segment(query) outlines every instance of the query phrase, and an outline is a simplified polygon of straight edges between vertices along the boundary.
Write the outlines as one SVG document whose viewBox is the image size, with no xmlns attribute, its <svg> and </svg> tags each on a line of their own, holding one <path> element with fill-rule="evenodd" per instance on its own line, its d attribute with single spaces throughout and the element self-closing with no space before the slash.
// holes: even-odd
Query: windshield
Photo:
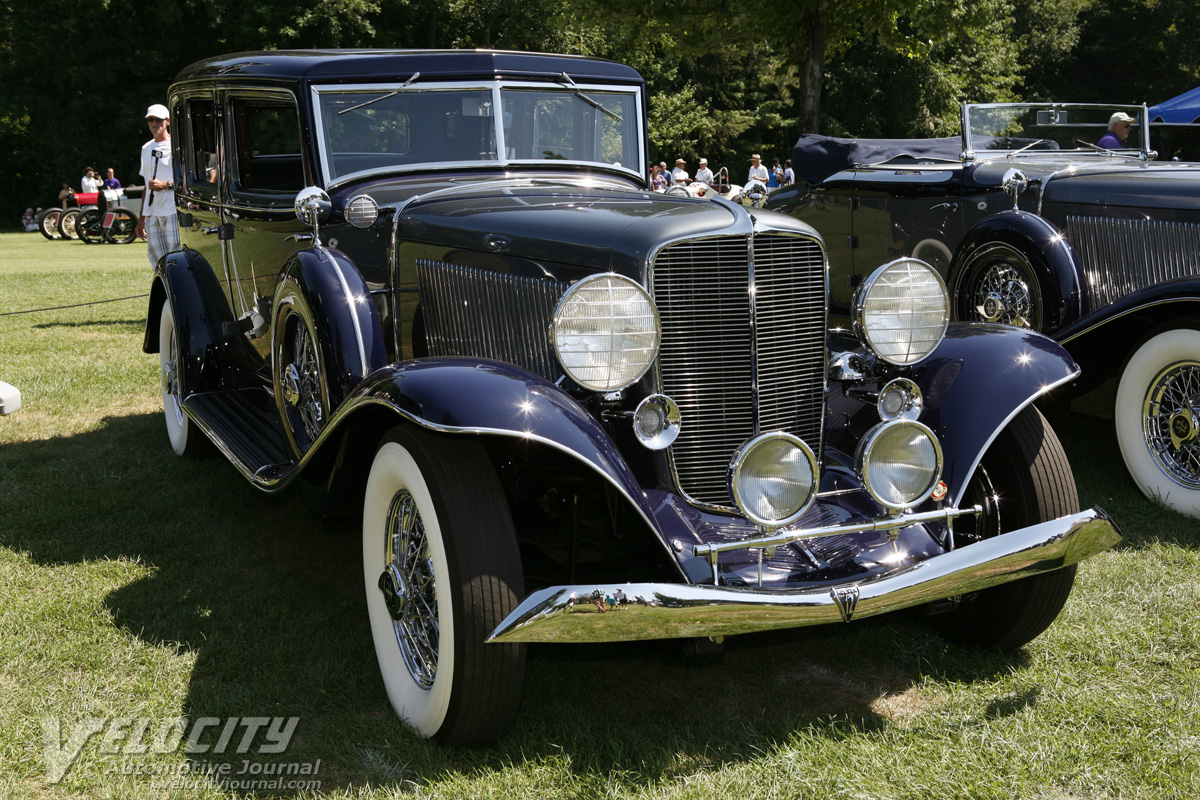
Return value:
<svg viewBox="0 0 1200 800">
<path fill-rule="evenodd" d="M 1140 152 L 1144 146 L 1144 109 L 1139 106 L 1072 104 L 1002 104 L 998 105 L 967 105 L 964 110 L 964 148 L 981 156 L 989 155 L 988 151 L 1025 152 L 1042 155 L 1048 150 L 1066 150 L 1098 153 L 1120 151 Z"/>
<path fill-rule="evenodd" d="M 641 106 L 637 90 L 571 84 L 562 86 L 503 84 L 470 87 L 400 83 L 347 87 L 315 87 L 314 91 L 321 160 L 330 185 L 364 174 L 441 166 L 511 165 L 515 163 L 576 163 L 620 169 L 640 178 L 642 135 Z"/>
</svg>

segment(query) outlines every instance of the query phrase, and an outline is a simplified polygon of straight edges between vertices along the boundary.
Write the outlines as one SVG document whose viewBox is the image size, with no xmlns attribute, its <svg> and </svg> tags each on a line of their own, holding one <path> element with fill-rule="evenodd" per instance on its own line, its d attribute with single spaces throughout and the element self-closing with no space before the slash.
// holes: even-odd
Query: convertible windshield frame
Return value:
<svg viewBox="0 0 1200 800">
<path fill-rule="evenodd" d="M 1028 102 L 1020 103 L 962 104 L 961 121 L 964 160 L 968 162 L 983 159 L 1057 156 L 1069 154 L 1073 157 L 1082 154 L 1103 158 L 1119 157 L 1151 160 L 1158 155 L 1149 149 L 1149 116 L 1145 105 Z M 1071 148 L 1042 146 L 1055 144 L 1050 136 L 1040 137 L 1034 131 L 1022 131 L 1020 136 L 1014 137 L 1010 134 L 985 133 L 976 129 L 978 122 L 989 112 L 1000 114 L 1011 111 L 1014 119 L 1021 113 L 1035 112 L 1039 118 L 1037 124 L 1039 130 L 1048 131 L 1058 126 L 1064 129 L 1095 131 L 1093 143 L 1082 142 Z M 1107 119 L 1113 112 L 1123 112 L 1137 119 L 1139 137 L 1138 146 L 1109 150 L 1096 147 L 1094 143 L 1107 131 Z"/>
<path fill-rule="evenodd" d="M 321 175 L 328 189 L 380 175 L 407 174 L 412 172 L 547 167 L 558 169 L 568 165 L 590 171 L 613 172 L 645 185 L 645 111 L 641 86 L 582 82 L 568 88 L 559 82 L 505 80 L 458 82 L 434 81 L 410 81 L 339 84 L 315 84 L 311 85 L 312 120 Z M 487 141 L 476 149 L 480 157 L 405 158 L 413 153 L 410 136 L 422 134 L 421 121 L 396 119 L 396 126 L 406 128 L 397 138 L 409 143 L 409 151 L 396 153 L 391 161 L 387 151 L 367 151 L 360 154 L 363 162 L 340 170 L 336 160 L 354 160 L 352 155 L 335 151 L 330 140 L 343 120 L 352 120 L 355 113 L 394 113 L 405 105 L 404 97 L 439 92 L 444 105 L 455 103 L 454 93 L 462 96 L 462 109 L 475 105 L 471 96 L 478 92 L 480 113 L 465 114 L 445 113 L 438 117 L 439 125 L 470 127 L 471 141 Z M 510 145 L 512 115 L 504 106 L 521 96 L 558 98 L 585 106 L 597 120 L 597 138 L 603 125 L 611 138 L 613 125 L 621 126 L 616 138 L 621 152 L 631 157 L 615 162 L 556 155 L 545 157 L 521 157 Z M 353 97 L 353 102 L 340 109 L 333 106 L 334 98 Z M 447 131 L 439 129 L 437 134 L 444 145 Z M 579 99 L 580 92 L 588 95 L 588 101 Z M 595 103 L 604 104 L 604 109 L 594 108 Z"/>
</svg>

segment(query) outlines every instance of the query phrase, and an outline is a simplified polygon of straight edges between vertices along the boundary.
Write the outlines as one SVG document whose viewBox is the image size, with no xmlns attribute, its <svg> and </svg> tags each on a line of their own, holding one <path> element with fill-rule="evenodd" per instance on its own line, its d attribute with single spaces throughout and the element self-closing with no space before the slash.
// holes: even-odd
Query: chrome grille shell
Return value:
<svg viewBox="0 0 1200 800">
<path fill-rule="evenodd" d="M 1135 291 L 1176 278 L 1200 274 L 1200 224 L 1137 219 L 1122 219 L 1076 216 L 1067 216 L 1066 233 L 1080 260 L 1090 298 L 1090 311 L 1102 308 Z"/>
<path fill-rule="evenodd" d="M 782 431 L 798 436 L 820 456 L 825 392 L 827 267 L 824 252 L 817 238 L 782 232 L 757 233 L 686 240 L 668 244 L 651 256 L 650 289 L 660 313 L 663 335 L 656 375 L 662 391 L 680 406 L 681 433 L 668 452 L 678 491 L 697 507 L 734 512 L 726 480 L 730 458 L 742 443 L 763 432 Z"/>
</svg>

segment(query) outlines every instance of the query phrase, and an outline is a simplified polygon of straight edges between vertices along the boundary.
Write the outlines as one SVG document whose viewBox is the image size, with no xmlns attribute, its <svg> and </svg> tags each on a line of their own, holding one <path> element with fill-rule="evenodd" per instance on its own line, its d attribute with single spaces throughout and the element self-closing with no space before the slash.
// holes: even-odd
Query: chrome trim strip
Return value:
<svg viewBox="0 0 1200 800">
<path fill-rule="evenodd" d="M 624 641 L 700 636 L 720 636 L 843 621 L 853 613 L 854 618 L 868 617 L 976 591 L 1071 565 L 1107 549 L 1121 540 L 1120 530 L 1099 507 L 997 536 L 863 581 L 808 589 L 768 590 L 661 583 L 564 585 L 551 587 L 530 594 L 492 633 L 487 642 L 545 642 L 562 643 Z M 602 615 L 586 603 L 595 591 L 612 598 L 619 589 L 630 601 L 616 616 Z M 844 595 L 857 592 L 857 603 L 849 608 Z"/>
<path fill-rule="evenodd" d="M 973 475 L 984 455 L 997 437 L 1018 414 L 1042 396 L 1056 388 L 1072 381 L 1081 374 L 1081 369 L 1077 367 L 1074 371 L 1056 382 L 1046 385 L 1013 410 L 993 431 L 977 452 L 975 457 L 960 486 L 954 492 L 947 496 L 946 501 L 953 506 L 957 506 L 961 499 Z"/>
<path fill-rule="evenodd" d="M 1160 299 L 1129 308 L 1116 315 L 1102 319 L 1087 327 L 1078 331 L 1067 338 L 1060 340 L 1060 344 L 1064 345 L 1100 327 L 1113 321 L 1138 312 L 1161 305 L 1167 305 L 1185 301 L 1200 302 L 1200 295 L 1188 295 Z"/>
<path fill-rule="evenodd" d="M 356 303 L 364 298 L 356 298 L 351 291 L 344 273 L 338 259 L 332 257 L 324 246 L 317 247 L 323 258 L 328 258 L 333 265 L 344 295 L 349 303 Z M 370 372 L 365 353 L 364 338 L 357 312 L 352 310 L 351 317 L 355 332 L 358 352 L 360 357 L 361 371 L 363 378 Z"/>
</svg>

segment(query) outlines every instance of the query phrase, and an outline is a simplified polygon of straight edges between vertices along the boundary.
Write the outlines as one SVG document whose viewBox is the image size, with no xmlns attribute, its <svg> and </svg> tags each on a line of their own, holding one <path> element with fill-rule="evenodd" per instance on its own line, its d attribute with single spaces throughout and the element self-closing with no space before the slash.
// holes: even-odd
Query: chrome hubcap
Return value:
<svg viewBox="0 0 1200 800">
<path fill-rule="evenodd" d="M 420 514 L 413 497 L 407 490 L 400 490 L 391 501 L 386 521 L 385 540 L 385 567 L 377 583 L 392 618 L 397 642 L 406 666 L 414 680 L 424 688 L 432 687 L 437 670 L 439 639 L 438 608 L 435 587 L 434 567 Z"/>
<path fill-rule="evenodd" d="M 981 276 L 974 293 L 974 309 L 982 321 L 1008 324 L 1026 328 L 1033 328 L 1033 294 L 1027 281 L 1019 271 L 1007 263 L 997 263 L 988 267 Z"/>
<path fill-rule="evenodd" d="M 1200 362 L 1174 363 L 1160 372 L 1150 384 L 1143 407 L 1143 432 L 1150 453 L 1163 472 L 1175 482 L 1187 488 L 1200 488 Z"/>
</svg>

